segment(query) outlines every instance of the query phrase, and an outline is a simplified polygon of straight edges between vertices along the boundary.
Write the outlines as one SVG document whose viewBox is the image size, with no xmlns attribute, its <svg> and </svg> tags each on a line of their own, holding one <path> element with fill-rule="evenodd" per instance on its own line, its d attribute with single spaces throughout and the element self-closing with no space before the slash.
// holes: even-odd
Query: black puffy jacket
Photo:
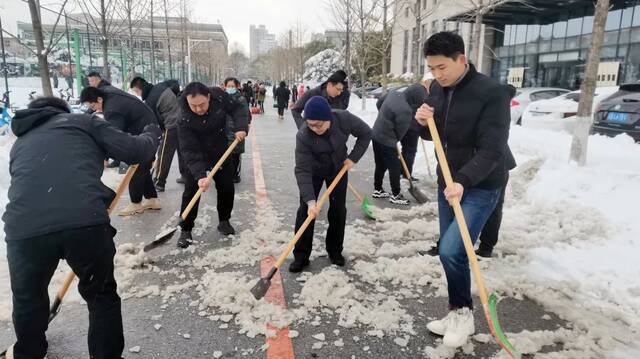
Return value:
<svg viewBox="0 0 640 359">
<path fill-rule="evenodd" d="M 150 124 L 158 124 L 158 120 L 154 112 L 143 102 L 136 97 L 112 86 L 108 85 L 101 88 L 105 94 L 103 105 L 103 111 L 105 120 L 112 124 L 119 129 L 130 134 L 135 135 L 140 134 L 145 127 Z"/>
</svg>

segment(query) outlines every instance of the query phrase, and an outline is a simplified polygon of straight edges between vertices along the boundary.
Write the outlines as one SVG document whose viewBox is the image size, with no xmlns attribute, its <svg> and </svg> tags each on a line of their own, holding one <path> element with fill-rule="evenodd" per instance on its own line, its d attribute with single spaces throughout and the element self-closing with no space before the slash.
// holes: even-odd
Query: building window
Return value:
<svg viewBox="0 0 640 359">
<path fill-rule="evenodd" d="M 608 13 L 607 20 L 605 26 L 605 31 L 617 30 L 620 26 L 621 14 L 621 10 L 614 10 L 616 11 L 611 11 Z"/>
<path fill-rule="evenodd" d="M 635 8 L 633 16 L 632 26 L 640 26 L 640 5 L 639 5 L 635 7 Z"/>
<path fill-rule="evenodd" d="M 538 41 L 540 33 L 540 25 L 528 25 L 527 29 L 527 33 L 526 38 L 527 36 L 526 42 L 529 43 Z"/>
<path fill-rule="evenodd" d="M 621 22 L 621 28 L 627 28 L 631 26 L 633 13 L 634 8 L 630 7 L 623 10 Z"/>
<path fill-rule="evenodd" d="M 576 19 L 572 19 L 567 22 L 567 27 L 566 36 L 569 37 L 580 35 L 582 28 L 582 18 L 578 18 Z"/>
<path fill-rule="evenodd" d="M 426 9 L 427 0 L 422 0 L 422 9 Z"/>
<path fill-rule="evenodd" d="M 562 21 L 564 22 L 558 22 L 553 24 L 553 38 L 557 39 L 566 37 L 567 25 L 567 21 Z"/>
<path fill-rule="evenodd" d="M 509 46 L 510 44 L 510 37 L 511 33 L 512 25 L 505 25 L 503 42 L 503 46 Z"/>
<path fill-rule="evenodd" d="M 587 16 L 583 18 L 582 32 L 583 36 L 585 34 L 591 34 L 593 29 L 593 16 Z"/>
<path fill-rule="evenodd" d="M 540 31 L 540 36 L 541 40 L 547 40 L 551 39 L 553 25 L 551 24 L 547 25 L 545 25 L 541 26 Z"/>
<path fill-rule="evenodd" d="M 409 7 L 406 7 L 405 10 L 405 17 L 407 17 L 408 19 L 409 15 Z"/>
<path fill-rule="evenodd" d="M 525 43 L 526 39 L 527 25 L 517 25 L 516 28 L 516 33 L 515 44 L 521 44 Z"/>
<path fill-rule="evenodd" d="M 409 35 L 408 30 L 404 30 L 404 44 L 403 50 L 404 48 L 403 55 L 403 74 L 407 72 L 408 53 L 409 47 Z"/>
</svg>

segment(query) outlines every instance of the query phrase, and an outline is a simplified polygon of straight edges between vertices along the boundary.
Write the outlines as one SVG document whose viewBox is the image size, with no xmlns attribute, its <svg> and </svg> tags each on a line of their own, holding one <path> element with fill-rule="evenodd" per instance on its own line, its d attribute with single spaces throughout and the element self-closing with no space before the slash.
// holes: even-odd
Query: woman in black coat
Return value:
<svg viewBox="0 0 640 359">
<path fill-rule="evenodd" d="M 276 89 L 275 94 L 277 105 L 279 119 L 283 119 L 284 109 L 286 108 L 290 98 L 291 92 L 287 87 L 284 81 L 281 81 L 278 88 Z"/>
</svg>

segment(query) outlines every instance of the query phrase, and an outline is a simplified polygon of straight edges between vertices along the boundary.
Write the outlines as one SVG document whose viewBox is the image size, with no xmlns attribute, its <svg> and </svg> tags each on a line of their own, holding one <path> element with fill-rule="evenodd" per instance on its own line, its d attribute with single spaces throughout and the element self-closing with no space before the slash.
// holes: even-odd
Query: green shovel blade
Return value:
<svg viewBox="0 0 640 359">
<path fill-rule="evenodd" d="M 521 359 L 521 355 L 513 345 L 509 341 L 502 329 L 499 322 L 497 312 L 497 305 L 498 299 L 496 294 L 492 293 L 489 297 L 488 301 L 491 323 L 492 330 L 501 347 L 513 358 Z"/>
<path fill-rule="evenodd" d="M 368 197 L 364 197 L 361 206 L 361 208 L 364 214 L 368 217 L 372 219 L 375 219 L 375 216 L 373 212 L 370 207 L 370 203 Z"/>
</svg>

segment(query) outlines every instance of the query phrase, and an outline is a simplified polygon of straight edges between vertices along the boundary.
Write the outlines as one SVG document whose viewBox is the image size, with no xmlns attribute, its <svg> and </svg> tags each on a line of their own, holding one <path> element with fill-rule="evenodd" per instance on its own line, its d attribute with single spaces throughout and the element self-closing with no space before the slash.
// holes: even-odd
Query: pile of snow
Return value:
<svg viewBox="0 0 640 359">
<path fill-rule="evenodd" d="M 303 81 L 310 86 L 312 84 L 316 84 L 324 82 L 332 74 L 336 71 L 342 69 L 344 66 L 344 59 L 341 53 L 332 49 L 326 49 L 309 58 L 304 64 L 305 71 L 303 75 Z"/>
</svg>

